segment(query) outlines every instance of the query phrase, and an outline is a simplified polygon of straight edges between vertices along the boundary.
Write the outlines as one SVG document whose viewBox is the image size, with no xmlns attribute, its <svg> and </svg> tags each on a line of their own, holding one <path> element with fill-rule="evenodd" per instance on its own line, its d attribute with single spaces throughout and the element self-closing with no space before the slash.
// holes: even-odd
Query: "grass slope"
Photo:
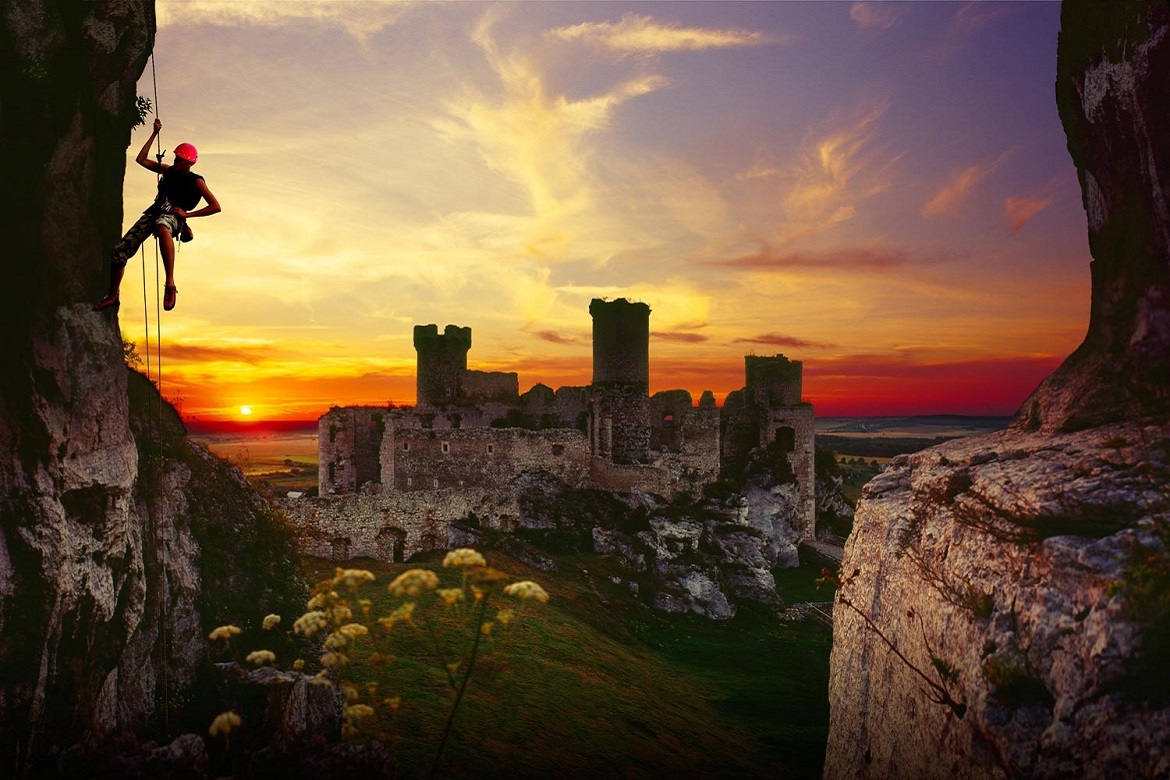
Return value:
<svg viewBox="0 0 1170 780">
<path fill-rule="evenodd" d="M 493 625 L 492 640 L 482 650 L 441 765 L 440 776 L 455 778 L 729 778 L 820 777 L 828 722 L 827 685 L 830 632 L 815 623 L 782 623 L 772 616 L 745 611 L 731 623 L 721 624 L 691 616 L 664 616 L 644 608 L 604 557 L 560 556 L 558 574 L 537 572 L 494 552 L 488 562 L 518 579 L 536 579 L 552 595 L 548 604 L 526 606 L 521 619 L 507 626 Z M 426 776 L 452 700 L 441 667 L 435 663 L 427 633 L 418 620 L 393 627 L 388 644 L 377 647 L 397 658 L 372 674 L 364 667 L 354 668 L 363 699 L 372 702 L 400 695 L 402 704 L 395 715 L 384 705 L 359 728 L 359 739 L 389 735 L 400 777 Z M 378 580 L 360 593 L 374 601 L 373 616 L 387 615 L 400 601 L 388 595 L 384 585 L 406 568 L 421 566 L 440 572 L 443 587 L 458 585 L 459 573 L 439 568 L 440 555 L 405 565 L 360 560 L 351 564 L 374 571 Z M 321 561 L 309 561 L 310 579 L 332 576 L 333 567 Z M 795 591 L 816 577 L 811 567 L 789 575 Z M 436 621 L 440 637 L 457 628 L 457 620 Z M 378 688 L 372 694 L 367 686 L 377 678 Z M 501 598 L 498 606 L 513 606 L 511 600 Z M 447 661 L 457 654 L 448 646 Z"/>
</svg>

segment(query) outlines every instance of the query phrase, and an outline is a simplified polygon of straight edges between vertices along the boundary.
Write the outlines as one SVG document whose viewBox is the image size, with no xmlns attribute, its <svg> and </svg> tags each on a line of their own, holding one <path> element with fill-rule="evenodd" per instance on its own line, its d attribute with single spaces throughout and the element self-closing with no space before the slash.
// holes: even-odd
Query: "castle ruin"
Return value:
<svg viewBox="0 0 1170 780">
<path fill-rule="evenodd" d="M 802 365 L 783 356 L 746 356 L 746 387 L 730 394 L 720 410 L 710 389 L 703 392 L 696 406 L 689 391 L 678 389 L 649 394 L 649 305 L 624 299 L 590 301 L 593 326 L 593 372 L 590 386 L 553 389 L 539 383 L 521 395 L 516 373 L 474 371 L 466 367 L 473 336 L 470 328 L 447 325 L 441 334 L 435 324 L 415 326 L 417 405 L 413 408 L 373 407 L 334 407 L 319 419 L 319 496 L 413 494 L 416 500 L 439 491 L 447 502 L 453 494 L 500 488 L 526 472 L 546 471 L 568 485 L 626 493 L 643 492 L 671 498 L 683 492 L 696 494 L 727 471 L 740 467 L 753 451 L 765 450 L 784 461 L 798 487 L 800 516 L 808 539 L 814 535 L 813 407 L 801 400 Z"/>
</svg>

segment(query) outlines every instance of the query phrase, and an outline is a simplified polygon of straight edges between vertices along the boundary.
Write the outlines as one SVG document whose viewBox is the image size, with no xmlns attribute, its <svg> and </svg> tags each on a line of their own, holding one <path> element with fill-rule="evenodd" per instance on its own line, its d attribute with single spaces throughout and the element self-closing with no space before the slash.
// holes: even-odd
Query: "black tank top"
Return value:
<svg viewBox="0 0 1170 780">
<path fill-rule="evenodd" d="M 171 207 L 178 207 L 189 211 L 197 206 L 202 196 L 195 183 L 204 177 L 189 171 L 182 171 L 175 167 L 169 167 L 162 174 L 158 188 L 158 195 L 155 202 L 155 206 L 162 206 L 164 211 L 170 211 L 164 204 L 169 203 Z"/>
</svg>

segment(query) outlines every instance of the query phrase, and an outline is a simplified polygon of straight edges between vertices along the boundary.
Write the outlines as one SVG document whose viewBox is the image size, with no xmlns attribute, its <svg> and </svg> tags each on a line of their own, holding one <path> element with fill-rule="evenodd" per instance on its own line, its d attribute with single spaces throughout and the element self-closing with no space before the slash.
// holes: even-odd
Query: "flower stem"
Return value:
<svg viewBox="0 0 1170 780">
<path fill-rule="evenodd" d="M 454 719 L 473 671 L 481 638 L 483 634 L 482 629 L 489 597 L 485 595 L 479 606 L 475 630 L 475 635 L 467 667 L 457 692 L 456 697 L 446 723 L 429 775 L 431 780 L 436 777 L 441 758 L 451 731 Z"/>
</svg>

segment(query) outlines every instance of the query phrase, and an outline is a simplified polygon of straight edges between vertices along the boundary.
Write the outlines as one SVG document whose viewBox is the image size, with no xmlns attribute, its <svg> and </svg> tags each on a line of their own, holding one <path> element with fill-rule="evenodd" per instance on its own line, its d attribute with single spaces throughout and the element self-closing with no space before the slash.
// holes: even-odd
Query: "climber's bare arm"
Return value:
<svg viewBox="0 0 1170 780">
<path fill-rule="evenodd" d="M 180 208 L 174 208 L 173 212 L 178 216 L 182 218 L 188 218 L 208 216 L 221 212 L 221 208 L 219 202 L 211 192 L 203 179 L 198 179 L 195 184 L 197 188 L 206 202 L 206 205 L 201 208 L 194 211 L 188 212 Z"/>
<path fill-rule="evenodd" d="M 153 132 L 140 150 L 135 160 L 136 163 L 145 168 L 154 172 L 159 173 L 163 172 L 167 166 L 155 160 L 150 157 L 150 147 L 161 130 L 162 124 L 158 118 L 154 119 Z"/>
</svg>

